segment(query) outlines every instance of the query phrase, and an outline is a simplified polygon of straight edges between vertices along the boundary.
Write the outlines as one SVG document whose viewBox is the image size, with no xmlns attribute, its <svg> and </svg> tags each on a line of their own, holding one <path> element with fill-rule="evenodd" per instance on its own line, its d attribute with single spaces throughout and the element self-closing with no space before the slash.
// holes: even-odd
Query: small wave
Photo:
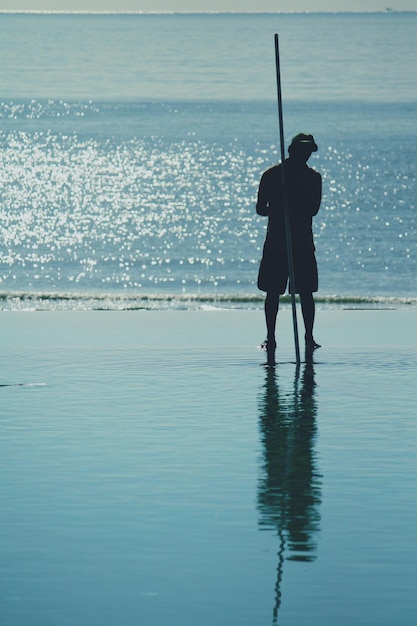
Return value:
<svg viewBox="0 0 417 626">
<path fill-rule="evenodd" d="M 69 293 L 47 292 L 0 292 L 0 309 L 4 311 L 47 311 L 72 310 L 77 311 L 100 310 L 106 311 L 117 310 L 165 310 L 257 309 L 263 307 L 264 297 L 260 294 L 125 294 L 103 293 Z M 338 295 L 317 295 L 315 299 L 317 304 L 320 308 L 402 308 L 417 307 L 417 297 L 402 297 L 347 295 Z M 284 306 L 290 306 L 291 298 L 287 295 L 282 297 L 281 301 Z"/>
</svg>

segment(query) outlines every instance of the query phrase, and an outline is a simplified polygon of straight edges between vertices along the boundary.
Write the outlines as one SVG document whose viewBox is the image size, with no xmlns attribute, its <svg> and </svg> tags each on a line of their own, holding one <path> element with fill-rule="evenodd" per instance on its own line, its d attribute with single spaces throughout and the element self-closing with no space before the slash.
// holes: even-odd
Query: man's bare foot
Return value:
<svg viewBox="0 0 417 626">
<path fill-rule="evenodd" d="M 321 347 L 321 345 L 317 343 L 314 339 L 315 338 L 311 338 L 307 339 L 307 337 L 305 341 L 306 349 L 313 350 L 317 349 Z"/>
<path fill-rule="evenodd" d="M 261 343 L 261 348 L 267 351 L 267 365 L 270 366 L 275 366 L 276 364 L 275 359 L 276 343 L 275 339 L 267 339 Z"/>
</svg>

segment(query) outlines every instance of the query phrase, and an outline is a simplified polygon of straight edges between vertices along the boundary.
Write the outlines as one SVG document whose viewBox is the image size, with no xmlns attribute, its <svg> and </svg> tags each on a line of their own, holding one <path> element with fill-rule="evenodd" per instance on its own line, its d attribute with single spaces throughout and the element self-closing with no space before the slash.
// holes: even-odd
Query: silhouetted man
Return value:
<svg viewBox="0 0 417 626">
<path fill-rule="evenodd" d="M 312 229 L 312 217 L 316 215 L 321 204 L 322 182 L 321 175 L 307 165 L 308 159 L 318 148 L 312 135 L 299 134 L 294 137 L 288 151 L 290 156 L 285 161 L 285 186 L 289 211 L 294 270 L 295 293 L 299 293 L 305 329 L 306 350 L 311 351 L 319 347 L 313 337 L 315 306 L 313 294 L 318 288 L 318 275 Z M 267 350 L 268 364 L 275 365 L 275 331 L 280 295 L 285 293 L 289 275 L 284 210 L 284 190 L 281 164 L 269 169 L 263 174 L 259 186 L 256 210 L 259 215 L 268 216 L 268 227 L 258 277 L 258 288 L 266 292 L 265 311 L 267 338 L 264 345 Z"/>
</svg>

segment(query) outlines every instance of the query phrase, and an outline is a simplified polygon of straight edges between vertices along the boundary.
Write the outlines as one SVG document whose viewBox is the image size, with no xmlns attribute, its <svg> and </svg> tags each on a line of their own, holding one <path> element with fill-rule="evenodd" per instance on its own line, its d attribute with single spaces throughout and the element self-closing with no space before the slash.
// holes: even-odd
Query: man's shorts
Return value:
<svg viewBox="0 0 417 626">
<path fill-rule="evenodd" d="M 267 247 L 265 245 L 258 275 L 258 288 L 262 291 L 284 294 L 286 290 L 289 276 L 287 254 L 286 250 L 281 250 Z M 293 258 L 295 286 L 295 293 L 311 293 L 318 291 L 318 273 L 315 255 L 313 250 L 294 253 Z"/>
</svg>

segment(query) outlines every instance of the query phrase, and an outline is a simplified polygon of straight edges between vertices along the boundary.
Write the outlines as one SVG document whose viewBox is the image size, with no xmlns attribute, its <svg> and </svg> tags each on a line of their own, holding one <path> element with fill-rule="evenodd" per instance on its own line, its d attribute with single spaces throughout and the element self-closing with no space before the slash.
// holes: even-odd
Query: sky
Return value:
<svg viewBox="0 0 417 626">
<path fill-rule="evenodd" d="M 153 12 L 166 11 L 185 12 L 216 11 L 258 12 L 279 11 L 331 11 L 381 11 L 389 7 L 394 10 L 417 10 L 416 0 L 0 0 L 0 11 L 4 10 L 85 11 L 134 11 Z"/>
</svg>

